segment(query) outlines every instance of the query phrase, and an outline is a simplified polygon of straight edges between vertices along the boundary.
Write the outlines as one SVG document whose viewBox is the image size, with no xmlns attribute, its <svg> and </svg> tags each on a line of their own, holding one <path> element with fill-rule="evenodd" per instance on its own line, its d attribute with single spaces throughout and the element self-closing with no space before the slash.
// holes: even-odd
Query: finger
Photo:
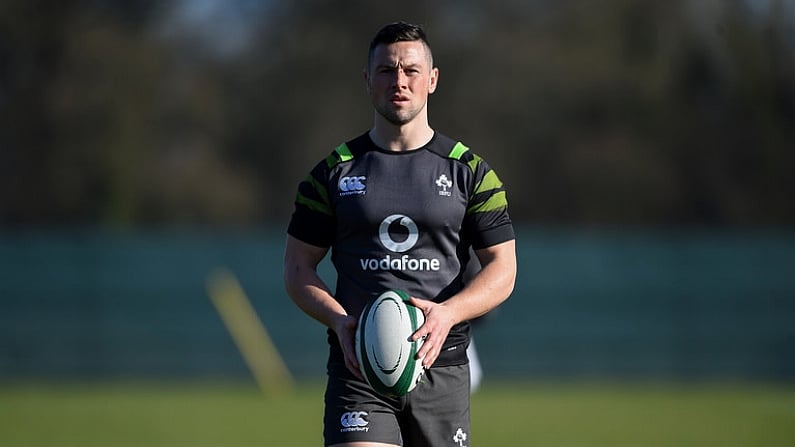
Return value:
<svg viewBox="0 0 795 447">
<path fill-rule="evenodd" d="M 429 331 L 424 328 L 424 326 L 422 326 L 419 328 L 412 334 L 411 339 L 413 341 L 417 341 L 427 337 L 429 335 Z"/>
<path fill-rule="evenodd" d="M 423 311 L 424 314 L 427 314 L 432 304 L 430 301 L 414 297 L 410 297 L 409 302 L 411 304 Z"/>
<path fill-rule="evenodd" d="M 350 362 L 346 362 L 346 366 L 351 373 L 357 378 L 361 380 L 365 380 L 361 373 L 358 367 L 354 366 Z"/>
<path fill-rule="evenodd" d="M 359 364 L 356 355 L 352 353 L 348 350 L 344 354 L 346 368 L 359 379 L 363 379 L 360 370 Z"/>
<path fill-rule="evenodd" d="M 430 368 L 435 360 L 435 358 L 432 358 L 429 356 L 424 359 L 423 358 L 422 364 L 423 368 L 428 369 Z"/>
<path fill-rule="evenodd" d="M 347 356 L 347 362 L 350 366 L 350 370 L 351 369 L 361 378 L 359 374 L 360 370 L 360 365 L 358 361 L 358 359 L 355 354 L 350 354 L 352 355 Z"/>
<path fill-rule="evenodd" d="M 351 367 L 355 368 L 358 371 L 360 367 L 357 357 L 354 355 L 347 357 L 347 363 L 349 363 Z"/>
<path fill-rule="evenodd" d="M 425 359 L 433 354 L 434 350 L 439 350 L 437 349 L 441 344 L 442 342 L 437 340 L 429 335 L 425 339 L 425 340 L 420 348 L 417 353 L 417 359 Z"/>
<path fill-rule="evenodd" d="M 348 367 L 348 369 L 356 378 L 360 380 L 364 380 L 364 378 L 359 370 L 350 366 L 351 365 L 347 365 Z"/>
<path fill-rule="evenodd" d="M 440 350 L 435 348 L 431 348 L 422 358 L 422 364 L 424 368 L 430 368 L 438 357 Z"/>
</svg>

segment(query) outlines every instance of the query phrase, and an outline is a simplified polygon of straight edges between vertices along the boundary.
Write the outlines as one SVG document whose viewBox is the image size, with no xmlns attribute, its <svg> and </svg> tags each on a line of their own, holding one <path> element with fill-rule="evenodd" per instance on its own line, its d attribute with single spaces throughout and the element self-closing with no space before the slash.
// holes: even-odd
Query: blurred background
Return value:
<svg viewBox="0 0 795 447">
<path fill-rule="evenodd" d="M 430 123 L 439 131 L 463 141 L 494 167 L 506 184 L 518 236 L 520 274 L 514 295 L 475 331 L 486 382 L 558 379 L 702 381 L 743 381 L 792 384 L 795 377 L 795 3 L 788 0 L 644 1 L 640 0 L 406 1 L 394 3 L 262 0 L 3 1 L 0 5 L 0 385 L 32 380 L 250 380 L 250 372 L 207 294 L 207 278 L 218 267 L 236 275 L 294 378 L 322 380 L 326 351 L 324 328 L 299 312 L 286 295 L 281 282 L 283 239 L 297 183 L 338 144 L 369 129 L 373 116 L 361 77 L 370 38 L 385 23 L 401 20 L 425 24 L 441 74 L 439 88 L 430 100 Z"/>
</svg>

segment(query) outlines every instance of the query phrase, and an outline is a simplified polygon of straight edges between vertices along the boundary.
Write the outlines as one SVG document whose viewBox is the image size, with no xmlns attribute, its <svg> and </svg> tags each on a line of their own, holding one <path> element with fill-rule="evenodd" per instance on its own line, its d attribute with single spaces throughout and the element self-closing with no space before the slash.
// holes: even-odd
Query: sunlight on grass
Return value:
<svg viewBox="0 0 795 447">
<path fill-rule="evenodd" d="M 789 446 L 795 444 L 795 386 L 734 384 L 631 384 L 618 382 L 604 384 L 562 383 L 487 382 L 473 398 L 472 442 L 481 446 L 655 447 L 722 446 Z M 323 388 L 321 384 L 300 384 L 291 396 L 269 399 L 259 392 L 254 384 L 188 382 L 184 383 L 48 383 L 0 384 L 0 444 L 4 447 L 159 447 L 264 446 L 297 447 L 322 445 L 321 422 Z"/>
</svg>

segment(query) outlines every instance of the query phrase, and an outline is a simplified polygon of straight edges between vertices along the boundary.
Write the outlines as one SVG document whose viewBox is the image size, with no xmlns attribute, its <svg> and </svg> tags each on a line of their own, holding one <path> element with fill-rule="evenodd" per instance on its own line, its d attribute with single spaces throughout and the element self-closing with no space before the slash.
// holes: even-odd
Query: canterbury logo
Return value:
<svg viewBox="0 0 795 447">
<path fill-rule="evenodd" d="M 338 186 L 341 196 L 350 195 L 361 194 L 365 194 L 366 186 L 366 176 L 347 176 L 341 178 L 338 183 Z"/>
<path fill-rule="evenodd" d="M 342 415 L 340 422 L 343 428 L 347 428 L 364 427 L 368 425 L 368 421 L 364 419 L 369 413 L 362 411 L 355 411 L 353 412 L 347 412 Z"/>
</svg>

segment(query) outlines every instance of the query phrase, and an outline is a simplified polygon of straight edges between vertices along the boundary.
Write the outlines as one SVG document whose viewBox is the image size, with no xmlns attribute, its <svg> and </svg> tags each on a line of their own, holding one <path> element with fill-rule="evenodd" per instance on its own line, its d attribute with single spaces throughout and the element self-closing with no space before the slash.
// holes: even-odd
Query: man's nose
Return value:
<svg viewBox="0 0 795 447">
<path fill-rule="evenodd" d="M 400 69 L 399 69 L 395 71 L 395 83 L 397 87 L 402 88 L 406 86 L 407 84 L 407 80 L 408 78 L 404 71 Z"/>
</svg>

